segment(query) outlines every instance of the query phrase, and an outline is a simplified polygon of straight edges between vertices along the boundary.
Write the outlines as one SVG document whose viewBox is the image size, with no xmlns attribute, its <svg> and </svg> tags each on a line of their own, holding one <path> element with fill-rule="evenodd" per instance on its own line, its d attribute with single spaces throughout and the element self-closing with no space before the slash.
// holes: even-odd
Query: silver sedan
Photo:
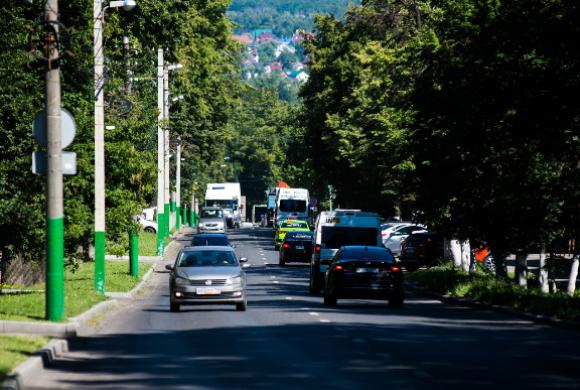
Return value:
<svg viewBox="0 0 580 390">
<path fill-rule="evenodd" d="M 185 247 L 178 255 L 174 265 L 167 265 L 166 268 L 171 271 L 170 276 L 170 311 L 175 312 L 179 311 L 181 305 L 213 304 L 235 304 L 237 311 L 245 311 L 247 306 L 246 285 L 246 275 L 241 264 L 247 262 L 247 258 L 237 258 L 235 251 L 230 247 L 210 246 Z"/>
</svg>

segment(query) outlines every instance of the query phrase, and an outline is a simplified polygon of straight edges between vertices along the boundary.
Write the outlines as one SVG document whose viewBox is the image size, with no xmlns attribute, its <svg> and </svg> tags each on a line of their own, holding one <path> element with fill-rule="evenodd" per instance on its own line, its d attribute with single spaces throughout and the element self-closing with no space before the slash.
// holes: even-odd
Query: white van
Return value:
<svg viewBox="0 0 580 390">
<path fill-rule="evenodd" d="M 284 219 L 297 219 L 309 221 L 309 207 L 310 199 L 308 190 L 303 188 L 278 188 L 276 200 L 275 219 L 275 224 Z"/>
<path fill-rule="evenodd" d="M 316 220 L 314 238 L 314 245 L 310 268 L 310 279 L 309 290 L 311 294 L 317 294 L 324 283 L 324 277 L 329 265 L 337 251 L 343 246 L 352 245 L 377 246 L 382 246 L 380 222 L 380 218 L 378 214 L 371 212 L 366 212 L 358 210 L 344 210 L 338 209 L 334 211 L 325 211 L 321 212 Z"/>
</svg>

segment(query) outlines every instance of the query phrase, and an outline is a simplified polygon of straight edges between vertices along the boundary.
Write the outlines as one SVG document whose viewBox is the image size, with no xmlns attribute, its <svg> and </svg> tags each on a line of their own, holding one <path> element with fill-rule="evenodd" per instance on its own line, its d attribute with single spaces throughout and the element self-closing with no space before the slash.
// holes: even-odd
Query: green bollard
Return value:
<svg viewBox="0 0 580 390">
<path fill-rule="evenodd" d="M 130 234 L 130 257 L 129 272 L 132 277 L 138 277 L 138 234 L 133 231 Z"/>
</svg>

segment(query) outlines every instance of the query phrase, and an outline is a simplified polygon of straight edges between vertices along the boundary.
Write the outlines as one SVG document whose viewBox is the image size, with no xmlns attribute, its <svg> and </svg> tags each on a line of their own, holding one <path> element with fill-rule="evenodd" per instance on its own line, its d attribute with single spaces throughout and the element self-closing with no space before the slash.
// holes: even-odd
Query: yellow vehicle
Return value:
<svg viewBox="0 0 580 390">
<path fill-rule="evenodd" d="M 310 231 L 309 225 L 307 221 L 299 220 L 284 220 L 278 227 L 276 231 L 275 238 L 275 250 L 278 250 L 284 241 L 287 232 L 292 231 Z"/>
</svg>

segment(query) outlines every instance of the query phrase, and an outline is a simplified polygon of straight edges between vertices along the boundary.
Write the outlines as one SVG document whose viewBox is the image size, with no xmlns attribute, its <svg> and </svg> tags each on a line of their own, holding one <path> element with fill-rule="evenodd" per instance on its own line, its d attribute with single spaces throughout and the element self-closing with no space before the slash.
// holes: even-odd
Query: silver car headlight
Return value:
<svg viewBox="0 0 580 390">
<path fill-rule="evenodd" d="M 186 286 L 190 284 L 189 279 L 177 276 L 175 278 L 175 284 L 179 286 Z"/>
<path fill-rule="evenodd" d="M 237 276 L 235 277 L 231 277 L 227 279 L 226 284 L 227 285 L 234 285 L 241 284 L 242 282 L 242 278 L 241 276 Z"/>
</svg>

